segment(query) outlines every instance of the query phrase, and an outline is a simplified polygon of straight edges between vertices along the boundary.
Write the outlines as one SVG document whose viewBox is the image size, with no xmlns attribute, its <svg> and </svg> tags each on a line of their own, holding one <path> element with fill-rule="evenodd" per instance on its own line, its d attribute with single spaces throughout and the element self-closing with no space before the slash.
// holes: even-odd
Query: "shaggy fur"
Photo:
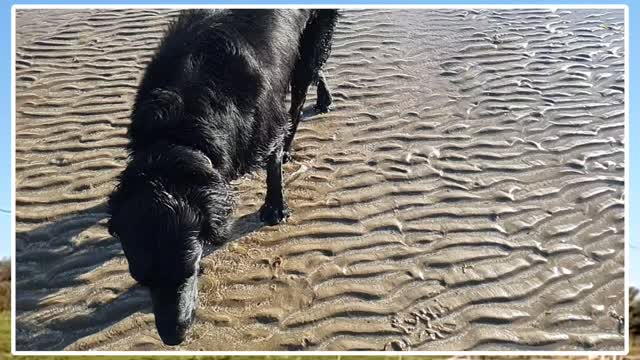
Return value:
<svg viewBox="0 0 640 360">
<path fill-rule="evenodd" d="M 182 342 L 194 317 L 197 295 L 197 278 L 204 242 L 219 243 L 226 239 L 233 200 L 229 181 L 255 169 L 267 167 L 267 194 L 260 212 L 261 219 L 268 224 L 278 224 L 289 215 L 283 192 L 281 163 L 290 159 L 290 148 L 310 83 L 318 84 L 318 110 L 327 111 L 332 99 L 320 68 L 328 58 L 337 14 L 336 10 L 192 10 L 183 12 L 171 26 L 145 73 L 138 90 L 128 132 L 130 160 L 109 200 L 110 218 L 108 231 L 120 240 L 133 278 L 150 290 L 158 332 L 165 344 L 174 345 Z M 290 85 L 292 90 L 292 105 L 288 115 L 284 101 Z"/>
</svg>

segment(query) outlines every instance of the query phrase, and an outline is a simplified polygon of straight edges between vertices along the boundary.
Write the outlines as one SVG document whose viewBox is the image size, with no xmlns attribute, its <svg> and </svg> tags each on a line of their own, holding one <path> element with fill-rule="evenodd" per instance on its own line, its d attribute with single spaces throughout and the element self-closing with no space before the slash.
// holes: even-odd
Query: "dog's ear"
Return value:
<svg viewBox="0 0 640 360">
<path fill-rule="evenodd" d="M 225 184 L 219 184 L 216 186 L 199 191 L 195 197 L 201 210 L 204 214 L 201 232 L 201 239 L 207 242 L 222 243 L 228 238 L 230 229 L 229 222 L 229 218 L 233 209 L 233 198 L 231 190 Z"/>
<path fill-rule="evenodd" d="M 109 215 L 109 218 L 107 222 L 107 228 L 110 235 L 117 238 L 118 236 L 116 229 L 117 219 L 121 210 L 122 204 L 124 200 L 125 193 L 122 182 L 127 175 L 123 172 L 120 176 L 119 183 L 114 190 L 109 196 L 107 204 L 107 211 Z"/>
<path fill-rule="evenodd" d="M 118 203 L 115 201 L 113 201 L 114 197 L 113 196 L 109 198 L 108 207 L 108 211 L 110 215 L 110 216 L 107 221 L 107 228 L 108 232 L 112 237 L 117 238 L 118 238 L 118 234 L 116 230 L 115 221 L 117 220 L 113 219 L 118 216 L 118 215 L 119 206 L 114 206 Z"/>
</svg>

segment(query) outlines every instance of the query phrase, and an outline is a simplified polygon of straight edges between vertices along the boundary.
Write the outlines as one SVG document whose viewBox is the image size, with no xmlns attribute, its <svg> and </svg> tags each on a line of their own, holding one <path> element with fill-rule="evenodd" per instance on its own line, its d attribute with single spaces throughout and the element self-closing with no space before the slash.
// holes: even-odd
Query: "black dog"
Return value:
<svg viewBox="0 0 640 360">
<path fill-rule="evenodd" d="M 128 134 L 130 139 L 128 165 L 120 176 L 120 183 L 109 199 L 110 218 L 108 231 L 120 240 L 133 278 L 150 289 L 157 329 L 164 343 L 170 345 L 181 344 L 194 317 L 197 295 L 197 277 L 204 242 L 220 243 L 225 239 L 233 203 L 229 181 L 266 164 L 267 190 L 265 202 L 260 211 L 261 220 L 268 224 L 278 224 L 290 214 L 284 199 L 281 163 L 289 159 L 291 146 L 309 85 L 316 82 L 318 90 L 317 110 L 326 111 L 331 103 L 331 97 L 321 70 L 329 55 L 333 33 L 338 14 L 336 10 L 283 10 L 191 10 L 183 12 L 171 26 L 145 73 L 138 90 Z M 288 115 L 285 106 L 285 98 L 291 85 L 292 104 Z"/>
</svg>

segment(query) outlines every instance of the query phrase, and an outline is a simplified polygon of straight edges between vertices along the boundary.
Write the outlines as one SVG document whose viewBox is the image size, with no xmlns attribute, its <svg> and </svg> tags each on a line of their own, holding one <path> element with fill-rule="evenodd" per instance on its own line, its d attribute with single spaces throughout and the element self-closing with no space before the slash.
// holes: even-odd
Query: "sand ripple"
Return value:
<svg viewBox="0 0 640 360">
<path fill-rule="evenodd" d="M 327 72 L 335 97 L 334 110 L 303 122 L 297 136 L 295 162 L 286 166 L 289 203 L 295 212 L 286 225 L 261 229 L 255 215 L 265 193 L 264 174 L 250 175 L 235 184 L 239 200 L 234 240 L 205 258 L 197 322 L 181 350 L 382 350 L 621 349 L 623 345 L 619 314 L 623 314 L 624 244 L 624 55 L 623 12 L 598 10 L 354 10 L 344 12 Z M 136 83 L 173 12 L 162 10 L 18 11 L 17 84 L 17 349 L 146 350 L 163 348 L 156 333 L 146 294 L 129 277 L 119 244 L 106 233 L 104 201 L 125 161 L 126 127 Z"/>
</svg>

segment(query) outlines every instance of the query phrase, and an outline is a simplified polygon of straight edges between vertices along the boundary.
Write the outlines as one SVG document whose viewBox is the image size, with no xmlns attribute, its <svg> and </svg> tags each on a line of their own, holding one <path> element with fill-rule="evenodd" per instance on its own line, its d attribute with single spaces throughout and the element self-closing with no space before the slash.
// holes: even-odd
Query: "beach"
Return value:
<svg viewBox="0 0 640 360">
<path fill-rule="evenodd" d="M 231 241 L 204 257 L 196 321 L 186 341 L 178 347 L 164 347 L 156 332 L 148 294 L 131 279 L 119 242 L 106 231 L 106 200 L 126 162 L 127 126 L 138 82 L 175 10 L 159 9 L 97 10 L 18 10 L 16 20 L 16 284 L 17 350 L 131 350 L 288 351 L 406 350 L 421 351 L 470 350 L 619 350 L 624 348 L 624 141 L 624 10 L 536 9 L 355 9 L 342 11 L 326 73 L 335 101 L 330 112 L 305 118 L 294 140 L 294 160 L 285 165 L 286 196 L 293 213 L 284 225 L 261 226 L 257 214 L 266 192 L 264 171 L 250 174 L 234 182 L 237 203 Z M 313 87 L 307 100 L 307 108 L 316 101 Z"/>
</svg>

